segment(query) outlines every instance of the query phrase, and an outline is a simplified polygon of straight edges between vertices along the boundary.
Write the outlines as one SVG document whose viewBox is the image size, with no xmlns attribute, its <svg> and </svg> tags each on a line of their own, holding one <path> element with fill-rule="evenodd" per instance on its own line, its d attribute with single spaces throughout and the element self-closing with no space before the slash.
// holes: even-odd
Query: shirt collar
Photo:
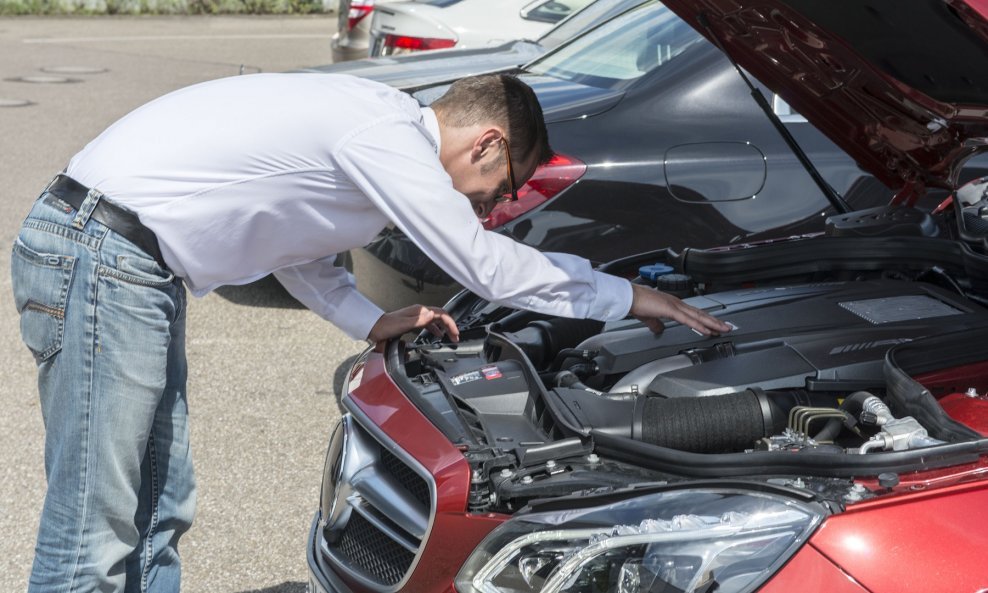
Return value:
<svg viewBox="0 0 988 593">
<path fill-rule="evenodd" d="M 437 117 L 432 109 L 428 107 L 422 107 L 423 123 L 432 138 L 437 154 L 439 154 L 441 145 L 441 138 L 440 129 Z"/>
</svg>

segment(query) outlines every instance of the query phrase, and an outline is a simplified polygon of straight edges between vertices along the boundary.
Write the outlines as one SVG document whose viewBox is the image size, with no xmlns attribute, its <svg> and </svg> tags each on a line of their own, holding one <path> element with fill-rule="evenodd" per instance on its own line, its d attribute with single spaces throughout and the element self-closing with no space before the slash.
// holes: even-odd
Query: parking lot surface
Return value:
<svg viewBox="0 0 988 593">
<path fill-rule="evenodd" d="M 18 318 L 11 297 L 8 248 L 39 189 L 89 140 L 126 112 L 168 91 L 205 80 L 244 73 L 280 71 L 330 62 L 329 39 L 336 16 L 314 17 L 0 18 L 0 240 L 5 246 L 0 259 L 0 359 L 3 365 L 0 401 L 0 591 L 23 591 L 26 587 L 44 489 L 42 421 L 38 403 L 33 360 L 19 340 Z M 188 331 L 192 441 L 200 491 L 196 524 L 180 545 L 184 560 L 184 592 L 300 593 L 305 590 L 305 539 L 317 501 L 326 440 L 340 413 L 333 377 L 363 346 L 298 306 L 273 283 L 226 289 L 190 303 Z"/>
</svg>

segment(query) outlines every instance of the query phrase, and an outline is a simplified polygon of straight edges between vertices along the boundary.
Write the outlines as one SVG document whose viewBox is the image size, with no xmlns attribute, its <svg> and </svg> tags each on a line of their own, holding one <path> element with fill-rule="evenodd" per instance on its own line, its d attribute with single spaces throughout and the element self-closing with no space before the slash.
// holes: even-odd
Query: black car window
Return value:
<svg viewBox="0 0 988 593">
<path fill-rule="evenodd" d="M 601 88 L 621 88 L 670 62 L 689 47 L 702 41 L 703 37 L 660 2 L 650 2 L 617 17 L 528 65 L 528 71 Z"/>
</svg>

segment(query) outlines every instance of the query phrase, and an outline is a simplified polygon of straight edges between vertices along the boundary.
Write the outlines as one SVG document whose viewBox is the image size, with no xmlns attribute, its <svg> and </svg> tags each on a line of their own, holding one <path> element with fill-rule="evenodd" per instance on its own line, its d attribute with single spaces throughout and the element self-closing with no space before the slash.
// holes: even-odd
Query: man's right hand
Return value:
<svg viewBox="0 0 988 593">
<path fill-rule="evenodd" d="M 633 299 L 630 314 L 644 323 L 655 333 L 660 333 L 665 329 L 661 318 L 671 319 L 692 328 L 703 335 L 717 335 L 731 331 L 731 326 L 699 309 L 687 304 L 675 296 L 652 289 L 642 285 L 632 284 L 633 292 Z"/>
<path fill-rule="evenodd" d="M 440 336 L 445 335 L 454 342 L 459 342 L 459 330 L 451 316 L 443 308 L 418 305 L 412 305 L 395 311 L 383 314 L 374 325 L 368 337 L 370 341 L 378 342 L 400 336 L 410 331 L 425 328 L 435 335 Z"/>
</svg>

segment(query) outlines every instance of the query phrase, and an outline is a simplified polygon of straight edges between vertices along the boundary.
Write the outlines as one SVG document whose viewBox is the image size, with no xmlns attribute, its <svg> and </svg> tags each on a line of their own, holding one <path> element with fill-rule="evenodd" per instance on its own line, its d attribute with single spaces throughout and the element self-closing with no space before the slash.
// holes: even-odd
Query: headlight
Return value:
<svg viewBox="0 0 988 593">
<path fill-rule="evenodd" d="M 740 593 L 754 590 L 770 577 L 803 543 L 823 518 L 823 511 L 816 506 L 773 495 L 736 490 L 703 489 L 661 492 L 598 507 L 529 514 L 508 521 L 491 532 L 463 566 L 455 582 L 459 593 L 707 593 Z"/>
</svg>

